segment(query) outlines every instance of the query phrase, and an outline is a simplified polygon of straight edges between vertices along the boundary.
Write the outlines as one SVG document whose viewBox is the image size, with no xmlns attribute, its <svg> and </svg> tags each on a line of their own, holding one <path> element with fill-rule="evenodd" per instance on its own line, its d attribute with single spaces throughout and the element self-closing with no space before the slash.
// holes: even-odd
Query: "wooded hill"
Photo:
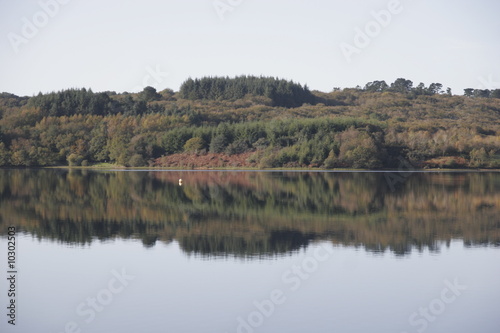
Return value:
<svg viewBox="0 0 500 333">
<path fill-rule="evenodd" d="M 380 81 L 369 82 L 363 87 L 336 89 L 330 92 L 309 91 L 308 87 L 289 81 L 273 78 L 240 76 L 235 78 L 208 78 L 186 80 L 178 93 L 168 89 L 158 92 L 150 86 L 138 93 L 93 92 L 89 89 L 74 89 L 28 97 L 21 97 L 7 93 L 0 94 L 0 166 L 91 165 L 106 162 L 132 167 L 149 166 L 204 167 L 207 154 L 221 161 L 216 166 L 288 167 L 347 168 L 397 168 L 403 165 L 416 167 L 479 168 L 500 168 L 500 90 L 465 89 L 463 96 L 453 95 L 439 83 L 413 85 L 412 81 L 401 78 L 390 84 Z M 234 164 L 243 157 L 246 163 Z"/>
</svg>

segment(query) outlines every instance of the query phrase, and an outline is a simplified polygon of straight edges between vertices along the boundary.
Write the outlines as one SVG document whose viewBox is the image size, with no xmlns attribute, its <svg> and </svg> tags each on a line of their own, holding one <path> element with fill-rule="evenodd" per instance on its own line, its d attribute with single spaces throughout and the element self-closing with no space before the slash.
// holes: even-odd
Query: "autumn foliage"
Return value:
<svg viewBox="0 0 500 333">
<path fill-rule="evenodd" d="M 220 163 L 220 167 L 231 166 L 236 158 L 249 156 L 246 164 L 262 168 L 277 167 L 358 168 L 397 168 L 402 158 L 417 167 L 474 168 L 500 168 L 500 99 L 497 90 L 486 92 L 466 89 L 464 96 L 452 95 L 449 88 L 445 94 L 440 83 L 414 86 L 410 80 L 400 79 L 389 85 L 382 81 L 369 82 L 364 88 L 335 89 L 331 92 L 310 91 L 306 86 L 275 78 L 238 77 L 233 79 L 217 78 L 188 79 L 177 93 L 169 89 L 158 92 L 150 86 L 138 93 L 93 92 L 89 89 L 73 89 L 30 97 L 21 97 L 7 93 L 0 94 L 0 166 L 92 165 L 106 162 L 124 166 L 163 166 L 162 161 L 175 154 L 190 154 L 190 167 L 204 167 L 202 156 L 209 153 L 229 156 L 227 163 Z"/>
</svg>

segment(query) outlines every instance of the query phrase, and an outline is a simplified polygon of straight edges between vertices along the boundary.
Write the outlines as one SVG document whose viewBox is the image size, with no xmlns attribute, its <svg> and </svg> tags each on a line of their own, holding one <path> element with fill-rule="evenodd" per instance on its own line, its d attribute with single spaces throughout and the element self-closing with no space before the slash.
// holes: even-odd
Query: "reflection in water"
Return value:
<svg viewBox="0 0 500 333">
<path fill-rule="evenodd" d="M 138 172 L 68 170 L 0 170 L 0 230 L 4 235 L 8 225 L 14 224 L 23 230 L 39 237 L 70 243 L 84 244 L 96 239 L 104 240 L 116 237 L 139 237 L 147 247 L 154 246 L 156 242 L 177 240 L 185 252 L 203 255 L 226 255 L 246 257 L 286 254 L 306 246 L 312 241 L 329 240 L 336 244 L 351 246 L 361 246 L 370 251 L 381 252 L 389 249 L 399 255 L 407 254 L 413 249 L 439 251 L 438 242 L 449 242 L 453 239 L 463 239 L 465 246 L 500 245 L 500 173 L 413 173 L 395 188 L 389 187 L 383 173 L 247 172 L 142 171 Z M 184 183 L 179 186 L 180 177 Z"/>
</svg>

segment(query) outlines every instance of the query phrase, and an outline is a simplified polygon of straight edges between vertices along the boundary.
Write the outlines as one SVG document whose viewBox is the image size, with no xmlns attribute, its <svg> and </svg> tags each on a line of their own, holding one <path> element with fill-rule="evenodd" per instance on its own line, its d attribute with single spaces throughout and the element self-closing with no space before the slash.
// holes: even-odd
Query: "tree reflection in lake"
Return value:
<svg viewBox="0 0 500 333">
<path fill-rule="evenodd" d="M 101 171 L 41 169 L 37 170 L 0 170 L 0 230 L 4 235 L 8 225 L 14 224 L 24 231 L 40 237 L 75 244 L 86 244 L 96 239 L 105 240 L 117 237 L 142 239 L 145 246 L 154 246 L 157 241 L 169 242 L 177 240 L 184 252 L 210 256 L 260 257 L 291 253 L 317 240 L 327 240 L 340 245 L 362 247 L 369 251 L 382 252 L 388 249 L 398 255 L 410 253 L 413 249 L 439 251 L 438 243 L 449 243 L 453 239 L 463 239 L 465 246 L 500 246 L 500 174 L 467 172 L 441 173 L 413 173 L 394 189 L 389 187 L 383 173 L 359 172 L 273 172 L 189 171 Z M 183 178 L 183 185 L 179 187 L 179 178 Z"/>
</svg>

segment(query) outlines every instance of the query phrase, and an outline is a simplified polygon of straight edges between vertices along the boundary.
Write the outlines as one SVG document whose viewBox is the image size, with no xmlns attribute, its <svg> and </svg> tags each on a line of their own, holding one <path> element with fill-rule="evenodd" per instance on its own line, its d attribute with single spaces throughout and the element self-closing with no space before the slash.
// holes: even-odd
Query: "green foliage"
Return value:
<svg viewBox="0 0 500 333">
<path fill-rule="evenodd" d="M 346 166 L 351 166 L 355 168 L 379 168 L 382 164 L 380 158 L 381 153 L 378 148 L 373 138 L 368 134 L 352 128 L 340 134 L 340 140 L 341 142 L 339 156 L 340 163 Z"/>
<path fill-rule="evenodd" d="M 332 150 L 331 150 L 328 156 L 325 160 L 324 163 L 324 167 L 327 169 L 332 169 L 336 167 L 337 165 L 337 157 L 334 151 Z"/>
<path fill-rule="evenodd" d="M 127 166 L 134 167 L 139 167 L 146 166 L 147 164 L 142 155 L 138 154 L 133 154 L 135 155 L 132 155 L 127 164 Z"/>
<path fill-rule="evenodd" d="M 91 134 L 91 138 L 89 144 L 89 152 L 91 159 L 95 162 L 101 162 L 106 161 L 109 157 L 109 152 L 107 148 L 107 127 L 105 123 L 102 122 L 92 129 Z"/>
<path fill-rule="evenodd" d="M 226 148 L 228 144 L 228 142 L 227 138 L 223 134 L 219 134 L 214 137 L 211 141 L 210 146 L 210 152 L 215 153 L 222 153 Z"/>
<path fill-rule="evenodd" d="M 385 81 L 377 81 L 369 82 L 365 85 L 364 90 L 368 92 L 381 92 L 390 91 L 400 93 L 408 96 L 431 95 L 442 94 L 445 92 L 442 90 L 443 86 L 441 83 L 431 83 L 429 87 L 425 87 L 424 83 L 419 83 L 418 87 L 413 87 L 413 81 L 402 78 L 399 78 L 389 86 Z M 451 96 L 451 89 L 447 87 L 447 94 Z"/>
<path fill-rule="evenodd" d="M 389 87 L 385 81 L 372 81 L 374 82 L 370 82 L 365 85 L 364 90 L 365 90 L 369 92 L 382 92 L 388 90 Z"/>
<path fill-rule="evenodd" d="M 177 128 L 172 130 L 165 133 L 161 141 L 161 145 L 167 154 L 170 154 L 182 152 L 185 144 L 192 136 L 193 129 L 187 128 Z"/>
<path fill-rule="evenodd" d="M 68 116 L 76 114 L 84 114 L 105 115 L 109 114 L 113 111 L 110 107 L 110 97 L 105 93 L 93 93 L 92 90 L 88 90 L 84 89 L 72 89 L 44 95 L 40 93 L 36 96 L 29 99 L 28 106 L 32 106 L 40 109 L 45 116 Z"/>
<path fill-rule="evenodd" d="M 465 90 L 464 88 L 464 96 L 469 97 L 473 97 L 474 95 L 474 89 L 470 88 L 466 88 Z"/>
<path fill-rule="evenodd" d="M 165 98 L 152 87 L 147 86 L 141 93 L 133 95 L 128 94 L 119 95 L 107 92 L 95 93 L 91 90 L 81 89 L 72 89 L 46 94 L 39 93 L 38 95 L 30 98 L 27 102 L 27 106 L 32 108 L 39 109 L 41 116 L 50 116 L 55 117 L 79 115 L 94 115 L 107 116 L 119 114 L 130 115 L 137 115 L 166 112 L 165 105 L 158 102 L 164 98 L 166 100 L 173 100 L 172 96 L 165 91 Z"/>
<path fill-rule="evenodd" d="M 469 154 L 470 156 L 470 163 L 471 167 L 478 168 L 476 167 L 481 167 L 485 166 L 485 163 L 488 157 L 488 155 L 484 147 L 482 147 L 478 149 L 476 148 L 472 149 Z"/>
<path fill-rule="evenodd" d="M 228 145 L 225 151 L 228 155 L 241 154 L 245 152 L 249 149 L 249 146 L 245 140 L 237 140 L 232 143 Z"/>
<path fill-rule="evenodd" d="M 272 168 L 277 167 L 279 166 L 277 158 L 274 151 L 268 151 L 265 155 L 261 157 L 259 165 L 259 168 L 263 169 L 268 168 Z"/>
<path fill-rule="evenodd" d="M 186 141 L 186 142 L 183 148 L 185 152 L 197 153 L 201 151 L 203 149 L 205 149 L 205 142 L 202 138 L 198 137 L 194 137 Z"/>
<path fill-rule="evenodd" d="M 478 89 L 466 88 L 468 89 L 464 89 L 464 96 L 469 97 L 489 98 L 493 98 L 497 99 L 500 98 L 500 89 L 488 90 L 490 89 Z"/>
<path fill-rule="evenodd" d="M 69 166 L 81 166 L 82 160 L 83 162 L 83 157 L 79 155 L 72 153 L 74 154 L 70 154 L 67 159 Z"/>
<path fill-rule="evenodd" d="M 10 153 L 8 149 L 6 147 L 4 143 L 5 142 L 0 142 L 0 166 L 6 166 L 10 165 Z"/>
<path fill-rule="evenodd" d="M 121 134 L 112 137 L 108 142 L 107 147 L 108 152 L 109 150 L 109 156 L 111 160 L 116 162 L 117 164 L 124 165 L 127 163 L 130 157 L 130 153 L 128 149 L 129 140 L 126 135 Z"/>
<path fill-rule="evenodd" d="M 397 92 L 405 94 L 411 92 L 413 84 L 411 80 L 407 80 L 403 78 L 398 78 L 395 82 L 391 84 L 391 90 Z"/>
<path fill-rule="evenodd" d="M 0 94 L 0 165 L 25 166 L 65 165 L 72 153 L 93 164 L 107 162 L 120 165 L 162 165 L 157 159 L 165 155 L 187 152 L 199 153 L 205 151 L 235 155 L 252 152 L 252 163 L 268 167 L 340 167 L 397 168 L 399 156 L 406 158 L 417 166 L 432 165 L 431 159 L 443 158 L 433 164 L 440 165 L 446 161 L 473 167 L 493 168 L 499 166 L 500 136 L 500 90 L 485 91 L 472 89 L 465 90 L 468 97 L 444 95 L 441 83 L 432 83 L 427 87 L 422 83 L 415 87 L 411 81 L 401 78 L 389 85 L 383 81 L 368 82 L 363 89 L 337 89 L 329 93 L 309 92 L 306 88 L 283 79 L 244 77 L 233 78 L 206 78 L 186 81 L 185 86 L 179 94 L 167 89 L 158 94 L 151 86 L 136 94 L 97 93 L 84 89 L 75 89 L 30 97 L 20 97 L 6 93 Z M 308 93 L 322 103 L 302 103 Z M 231 156 L 225 164 L 233 166 L 240 156 Z M 295 106 L 290 108 L 270 105 Z"/>
<path fill-rule="evenodd" d="M 493 98 L 495 98 L 500 99 L 500 89 L 494 89 L 496 90 L 491 91 L 490 97 Z"/>
<path fill-rule="evenodd" d="M 213 77 L 206 77 L 194 80 L 190 78 L 182 84 L 179 93 L 182 98 L 193 100 L 201 99 L 216 100 L 233 100 L 240 99 L 248 95 L 262 96 L 270 98 L 274 106 L 293 107 L 298 107 L 305 103 L 314 103 L 315 98 L 306 86 L 302 86 L 291 81 L 269 77 L 240 76 L 235 78 Z"/>
<path fill-rule="evenodd" d="M 140 95 L 141 99 L 147 102 L 159 100 L 162 96 L 158 93 L 157 93 L 156 89 L 150 86 L 148 86 L 144 88 Z"/>
</svg>

